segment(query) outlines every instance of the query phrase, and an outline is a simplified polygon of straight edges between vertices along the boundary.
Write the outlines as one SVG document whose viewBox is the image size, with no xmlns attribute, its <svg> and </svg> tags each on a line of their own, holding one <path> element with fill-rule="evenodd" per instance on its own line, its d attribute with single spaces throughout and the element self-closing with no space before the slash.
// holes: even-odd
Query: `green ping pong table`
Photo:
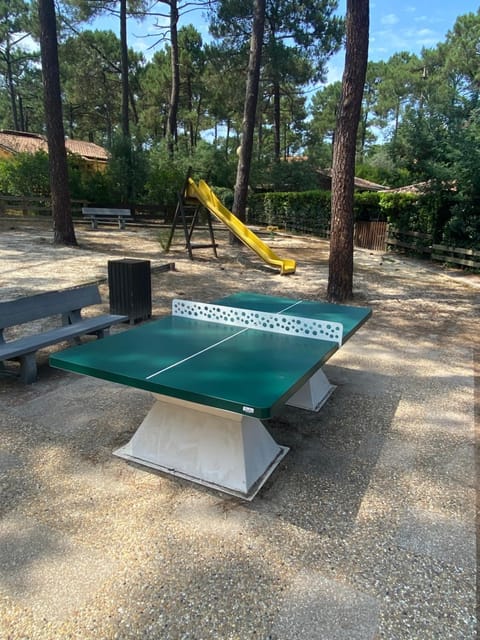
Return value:
<svg viewBox="0 0 480 640">
<path fill-rule="evenodd" d="M 289 450 L 277 444 L 262 423 L 278 413 L 285 403 L 316 412 L 327 399 L 333 390 L 321 367 L 371 316 L 370 308 L 268 296 L 255 293 L 236 293 L 212 304 L 174 299 L 170 315 L 97 341 L 70 348 L 51 356 L 50 364 L 55 367 L 147 390 L 154 394 L 156 402 L 129 442 L 113 453 L 123 458 L 247 499 L 252 499 Z"/>
</svg>

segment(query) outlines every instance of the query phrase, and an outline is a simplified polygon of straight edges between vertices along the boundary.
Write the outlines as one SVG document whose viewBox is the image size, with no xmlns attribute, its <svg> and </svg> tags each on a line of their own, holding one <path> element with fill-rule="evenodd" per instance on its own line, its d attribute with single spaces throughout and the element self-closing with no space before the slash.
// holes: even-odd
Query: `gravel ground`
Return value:
<svg viewBox="0 0 480 640">
<path fill-rule="evenodd" d="M 290 447 L 289 453 L 251 504 L 125 462 L 110 453 L 130 437 L 152 404 L 149 393 L 48 368 L 48 351 L 40 353 L 39 381 L 24 388 L 13 375 L 0 376 L 0 640 L 92 639 L 221 640 L 351 640 L 476 639 L 476 445 L 475 406 L 479 348 L 478 323 L 479 277 L 390 254 L 355 250 L 355 304 L 372 306 L 373 318 L 326 364 L 325 371 L 337 390 L 318 414 L 289 407 L 267 425 L 277 441 Z M 152 260 L 153 316 L 167 314 L 174 296 L 207 301 L 241 290 L 322 299 L 326 291 L 328 244 L 321 240 L 278 233 L 265 239 L 280 255 L 298 260 L 297 274 L 284 277 L 268 269 L 244 248 L 229 248 L 224 233 L 218 232 L 219 260 L 208 250 L 197 251 L 192 263 L 178 246 L 165 256 L 154 229 L 78 231 L 79 249 L 52 247 L 49 229 L 17 222 L 0 225 L 0 299 L 98 280 L 108 310 L 107 260 L 130 257 Z M 175 271 L 156 269 L 174 261 Z"/>
</svg>

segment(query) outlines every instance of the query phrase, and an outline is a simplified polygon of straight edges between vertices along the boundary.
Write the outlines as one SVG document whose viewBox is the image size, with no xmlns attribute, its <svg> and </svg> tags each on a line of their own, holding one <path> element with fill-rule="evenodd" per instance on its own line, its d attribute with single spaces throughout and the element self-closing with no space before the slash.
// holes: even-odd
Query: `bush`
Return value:
<svg viewBox="0 0 480 640">
<path fill-rule="evenodd" d="M 165 143 L 156 147 L 150 151 L 149 162 L 149 168 L 144 187 L 144 198 L 145 202 L 158 204 L 166 211 L 172 214 L 172 216 L 178 200 L 178 193 L 182 190 L 189 167 L 188 158 L 180 158 L 176 157 L 172 159 L 169 154 Z"/>
<path fill-rule="evenodd" d="M 110 203 L 127 204 L 134 202 L 142 202 L 144 196 L 146 183 L 148 172 L 148 163 L 145 152 L 141 148 L 134 145 L 130 139 L 120 136 L 115 139 L 111 151 L 111 158 L 109 162 L 106 174 Z"/>
<path fill-rule="evenodd" d="M 382 192 L 378 193 L 379 199 L 379 205 L 382 217 L 381 219 L 386 220 L 397 228 L 406 231 L 408 230 L 428 233 L 428 230 L 419 227 L 419 222 L 422 217 L 420 210 L 420 198 L 418 194 L 410 193 L 394 193 Z"/>
<path fill-rule="evenodd" d="M 113 190 L 108 170 L 101 172 L 91 167 L 87 161 L 77 155 L 71 154 L 67 156 L 68 165 L 70 196 L 72 200 L 80 200 L 85 201 L 99 205 L 111 205 L 116 201 L 112 198 Z"/>
<path fill-rule="evenodd" d="M 34 154 L 22 153 L 9 158 L 0 160 L 0 190 L 2 193 L 14 196 L 27 196 L 50 197 L 50 191 L 49 162 L 47 153 L 40 151 Z"/>
<path fill-rule="evenodd" d="M 0 160 L 0 191 L 6 195 L 16 196 L 51 198 L 49 161 L 47 153 L 40 151 L 33 154 L 22 153 L 10 158 Z M 83 200 L 100 204 L 111 204 L 113 190 L 108 172 L 103 173 L 93 169 L 90 164 L 78 155 L 70 154 L 67 157 L 68 167 L 70 196 L 72 200 Z"/>
<path fill-rule="evenodd" d="M 289 231 L 296 231 L 304 233 L 311 233 L 323 236 L 330 225 L 330 192 L 317 191 L 287 192 L 271 192 L 263 194 L 257 194 L 249 198 L 248 222 L 252 224 L 262 224 L 279 227 Z"/>
<path fill-rule="evenodd" d="M 471 208 L 458 205 L 453 208 L 453 215 L 444 227 L 442 242 L 450 246 L 478 249 L 480 246 L 480 216 Z"/>
<path fill-rule="evenodd" d="M 384 220 L 386 219 L 385 214 L 380 204 L 380 194 L 377 192 L 359 192 L 354 194 L 354 208 L 355 220 L 364 221 L 373 221 Z"/>
<path fill-rule="evenodd" d="M 253 224 L 262 224 L 276 226 L 289 230 L 324 236 L 330 226 L 331 210 L 331 192 L 314 190 L 301 192 L 270 192 L 263 194 L 256 194 L 249 199 L 248 221 Z M 429 233 L 428 227 L 431 217 L 426 204 L 417 194 L 405 193 L 371 192 L 356 192 L 354 198 L 354 212 L 356 220 L 385 220 L 404 230 L 413 230 Z"/>
</svg>

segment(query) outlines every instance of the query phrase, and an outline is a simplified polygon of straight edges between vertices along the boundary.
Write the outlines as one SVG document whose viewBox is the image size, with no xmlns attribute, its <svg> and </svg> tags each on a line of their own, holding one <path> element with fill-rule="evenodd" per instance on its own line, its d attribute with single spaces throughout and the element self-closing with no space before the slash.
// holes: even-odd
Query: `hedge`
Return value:
<svg viewBox="0 0 480 640">
<path fill-rule="evenodd" d="M 289 192 L 273 192 L 255 195 L 249 198 L 247 218 L 249 224 L 255 224 L 275 226 L 287 231 L 292 231 L 322 236 L 326 235 L 330 226 L 330 191 L 317 191 Z"/>
<path fill-rule="evenodd" d="M 312 190 L 301 192 L 273 192 L 253 195 L 249 199 L 249 206 L 247 218 L 249 224 L 276 226 L 284 230 L 311 234 L 325 237 L 330 227 L 331 211 L 331 191 Z M 354 220 L 384 220 L 406 230 L 430 231 L 426 227 L 418 195 L 409 193 L 363 192 L 355 192 L 354 197 Z"/>
</svg>

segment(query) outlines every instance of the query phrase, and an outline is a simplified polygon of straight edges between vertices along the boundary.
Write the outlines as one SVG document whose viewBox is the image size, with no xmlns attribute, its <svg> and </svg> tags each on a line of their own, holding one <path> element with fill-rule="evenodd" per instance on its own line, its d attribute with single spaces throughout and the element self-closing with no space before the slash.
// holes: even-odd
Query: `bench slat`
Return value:
<svg viewBox="0 0 480 640">
<path fill-rule="evenodd" d="M 118 220 L 119 229 L 125 229 L 125 219 L 132 216 L 130 209 L 98 208 L 100 207 L 82 207 L 82 214 L 86 217 L 90 218 L 92 229 L 97 229 L 97 224 L 99 220 L 114 219 Z"/>
<path fill-rule="evenodd" d="M 83 287 L 68 290 L 47 292 L 0 303 L 0 329 L 24 323 L 59 314 L 63 314 L 89 306 L 102 303 L 97 285 L 88 285 Z"/>
<path fill-rule="evenodd" d="M 83 307 L 101 303 L 100 294 L 97 285 L 88 285 L 63 291 L 48 292 L 5 302 L 0 302 L 0 363 L 5 360 L 19 359 L 21 364 L 20 371 L 20 380 L 26 384 L 33 383 L 37 378 L 36 351 L 59 342 L 78 338 L 83 335 L 90 334 L 96 334 L 99 339 L 109 331 L 110 326 L 119 323 L 128 321 L 128 316 L 112 314 L 97 315 L 96 317 L 82 318 L 80 314 Z M 29 335 L 7 341 L 3 340 L 3 329 L 42 318 L 46 318 L 57 315 L 62 315 L 62 325 L 33 335 Z"/>
<path fill-rule="evenodd" d="M 105 217 L 112 217 L 116 218 L 121 217 L 130 217 L 131 213 L 130 209 L 99 208 L 91 207 L 82 207 L 82 214 L 86 216 Z"/>
<path fill-rule="evenodd" d="M 110 314 L 103 314 L 105 315 L 90 318 L 86 318 L 73 324 L 55 328 L 35 335 L 25 336 L 15 340 L 0 344 L 0 360 L 13 359 L 63 341 L 69 340 L 86 334 L 104 330 L 110 326 L 129 320 L 126 316 Z"/>
</svg>

